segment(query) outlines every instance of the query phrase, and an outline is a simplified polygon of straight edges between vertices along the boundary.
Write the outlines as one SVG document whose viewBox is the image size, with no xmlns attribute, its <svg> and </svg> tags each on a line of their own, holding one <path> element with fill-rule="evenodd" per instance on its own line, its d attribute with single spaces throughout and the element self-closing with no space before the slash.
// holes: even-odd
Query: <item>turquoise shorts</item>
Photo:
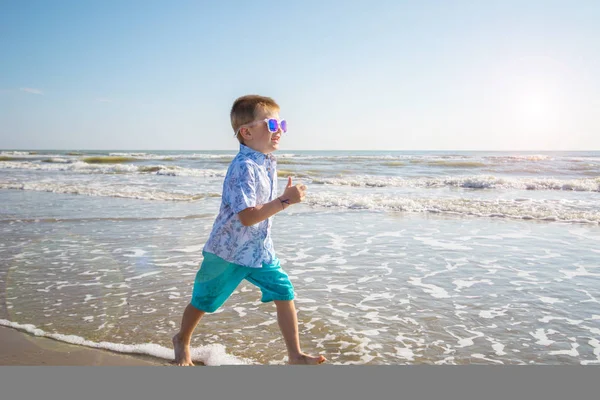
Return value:
<svg viewBox="0 0 600 400">
<path fill-rule="evenodd" d="M 275 258 L 271 264 L 263 264 L 262 268 L 252 268 L 231 263 L 211 253 L 203 252 L 204 259 L 195 279 L 191 303 L 197 309 L 210 313 L 216 311 L 231 295 L 244 278 L 261 289 L 262 295 L 261 302 L 268 302 L 276 300 L 294 300 L 294 289 L 286 272 L 281 268 L 279 259 Z"/>
</svg>

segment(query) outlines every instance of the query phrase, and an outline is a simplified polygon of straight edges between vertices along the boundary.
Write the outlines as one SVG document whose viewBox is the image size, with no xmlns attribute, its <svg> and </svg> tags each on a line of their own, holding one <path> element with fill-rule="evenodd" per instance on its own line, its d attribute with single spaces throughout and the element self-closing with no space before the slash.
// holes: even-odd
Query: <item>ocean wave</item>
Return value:
<svg viewBox="0 0 600 400">
<path fill-rule="evenodd" d="M 382 162 L 382 165 L 384 166 L 393 167 L 404 166 L 407 164 L 403 161 L 385 161 L 387 162 Z"/>
<path fill-rule="evenodd" d="M 298 156 L 299 159 L 303 159 L 319 161 L 333 162 L 337 163 L 342 162 L 371 161 L 378 161 L 383 162 L 396 161 L 409 160 L 415 158 L 420 158 L 419 156 L 405 155 L 307 155 Z"/>
<path fill-rule="evenodd" d="M 365 187 L 402 187 L 427 188 L 456 187 L 474 189 L 533 190 L 554 190 L 600 192 L 600 178 L 588 178 L 565 180 L 550 178 L 509 178 L 489 176 L 465 176 L 430 178 L 409 178 L 378 176 L 364 176 L 332 177 L 313 177 L 312 183 L 327 185 Z"/>
<path fill-rule="evenodd" d="M 600 164 L 588 163 L 584 163 L 586 164 L 578 164 L 570 165 L 567 169 L 574 171 L 596 171 L 600 176 Z"/>
<path fill-rule="evenodd" d="M 310 171 L 305 172 L 288 170 L 282 169 L 278 169 L 277 174 L 279 178 L 286 178 L 290 176 L 297 178 L 311 178 L 314 174 L 318 174 L 320 172 L 316 171 Z"/>
<path fill-rule="evenodd" d="M 293 158 L 285 158 L 277 157 L 277 165 L 308 165 L 312 164 L 309 160 L 305 160 L 303 161 L 299 159 Z"/>
<path fill-rule="evenodd" d="M 6 156 L 0 155 L 0 162 L 13 161 L 17 161 L 25 159 L 21 157 Z"/>
<path fill-rule="evenodd" d="M 0 151 L 0 156 L 24 156 L 28 155 L 37 154 L 37 152 L 23 151 L 2 151 L 1 153 Z"/>
<path fill-rule="evenodd" d="M 543 161 L 550 160 L 554 159 L 549 155 L 537 154 L 532 154 L 528 155 L 522 154 L 524 155 L 510 155 L 488 156 L 484 158 L 488 159 L 503 162 L 526 161 Z"/>
<path fill-rule="evenodd" d="M 81 161 L 90 164 L 111 164 L 124 163 L 141 161 L 142 160 L 134 157 L 116 156 L 94 156 L 92 157 L 85 157 L 81 159 Z"/>
<path fill-rule="evenodd" d="M 225 177 L 227 170 L 202 169 L 197 169 L 187 168 L 176 166 L 163 166 L 161 165 L 155 173 L 158 175 L 176 176 L 197 177 Z M 143 169 L 139 172 L 144 172 Z"/>
<path fill-rule="evenodd" d="M 187 154 L 183 153 L 179 154 L 157 154 L 151 153 L 129 152 L 116 152 L 108 154 L 111 157 L 129 157 L 141 160 L 161 160 L 165 161 L 184 160 L 203 160 L 226 161 L 230 161 L 234 158 L 235 154 L 215 154 L 193 153 Z"/>
<path fill-rule="evenodd" d="M 43 158 L 42 162 L 49 163 L 62 163 L 60 164 L 72 163 L 73 161 L 74 160 L 58 157 L 52 157 L 44 159 Z"/>
<path fill-rule="evenodd" d="M 25 161 L 0 161 L 0 169 L 14 169 L 31 170 L 54 171 L 68 171 L 82 173 L 116 174 L 123 173 L 138 173 L 142 174 L 153 173 L 158 175 L 181 176 L 212 177 L 222 177 L 226 175 L 226 170 L 202 169 L 187 168 L 170 165 L 143 165 L 102 163 L 92 164 L 82 161 L 64 162 L 56 161 L 40 163 Z"/>
<path fill-rule="evenodd" d="M 35 336 L 49 338 L 62 342 L 91 348 L 102 349 L 125 354 L 139 354 L 167 360 L 173 360 L 173 352 L 172 348 L 168 348 L 154 343 L 132 344 L 128 344 L 109 342 L 105 341 L 101 342 L 95 342 L 84 338 L 80 336 L 47 332 L 31 324 L 22 324 L 10 321 L 4 319 L 0 319 L 0 326 L 8 327 L 29 333 Z M 245 365 L 254 364 L 251 360 L 239 358 L 227 353 L 225 346 L 221 344 L 210 344 L 202 346 L 191 348 L 191 355 L 192 361 L 200 362 L 208 366 L 231 365 Z"/>
<path fill-rule="evenodd" d="M 579 155 L 581 156 L 573 157 L 568 157 L 564 159 L 564 161 L 573 162 L 600 162 L 600 158 L 596 155 Z"/>
<path fill-rule="evenodd" d="M 36 191 L 80 195 L 99 197 L 110 197 L 149 200 L 174 201 L 194 201 L 212 197 L 221 197 L 220 193 L 213 192 L 205 193 L 183 194 L 157 190 L 149 190 L 143 187 L 121 186 L 93 186 L 89 184 L 76 184 L 40 182 L 12 183 L 0 182 L 0 189 Z"/>
<path fill-rule="evenodd" d="M 108 156 L 113 157 L 137 157 L 142 158 L 149 155 L 148 153 L 142 152 L 130 152 L 132 153 L 124 152 L 112 152 L 108 154 Z"/>
<path fill-rule="evenodd" d="M 444 167 L 457 168 L 478 168 L 487 166 L 487 164 L 481 162 L 475 161 L 453 160 L 435 160 L 431 161 L 427 161 L 426 164 L 430 166 Z"/>
<path fill-rule="evenodd" d="M 515 219 L 566 222 L 577 223 L 600 224 L 600 210 L 584 210 L 566 206 L 560 203 L 517 199 L 513 200 L 483 200 L 459 198 L 407 198 L 385 195 L 361 195 L 329 193 L 314 193 L 307 195 L 305 202 L 309 205 L 317 207 L 336 207 L 350 209 L 357 209 L 427 213 L 435 213 L 482 217 L 491 217 Z"/>
</svg>

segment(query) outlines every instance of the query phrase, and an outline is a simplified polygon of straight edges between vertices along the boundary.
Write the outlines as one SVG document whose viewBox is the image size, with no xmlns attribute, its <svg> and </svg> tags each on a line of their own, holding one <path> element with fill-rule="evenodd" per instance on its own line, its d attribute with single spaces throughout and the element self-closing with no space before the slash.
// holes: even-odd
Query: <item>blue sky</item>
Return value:
<svg viewBox="0 0 600 400">
<path fill-rule="evenodd" d="M 272 97 L 282 106 L 281 115 L 289 121 L 290 131 L 282 143 L 282 150 L 319 149 L 379 150 L 600 150 L 600 1 L 295 1 L 66 1 L 0 0 L 0 149 L 237 149 L 227 114 L 235 97 L 254 92 Z"/>
</svg>

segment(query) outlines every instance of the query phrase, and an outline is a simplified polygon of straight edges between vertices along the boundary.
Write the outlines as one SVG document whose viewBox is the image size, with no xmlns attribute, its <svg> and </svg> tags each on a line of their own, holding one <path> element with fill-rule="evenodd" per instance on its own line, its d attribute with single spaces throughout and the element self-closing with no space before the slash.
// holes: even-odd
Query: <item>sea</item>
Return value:
<svg viewBox="0 0 600 400">
<path fill-rule="evenodd" d="M 478 364 L 600 365 L 600 152 L 340 151 L 282 151 L 276 152 L 280 193 L 289 177 L 308 186 L 306 200 L 274 216 L 272 234 L 276 252 L 295 287 L 301 344 L 304 352 L 325 354 L 330 364 L 383 365 L 414 364 L 449 365 Z M 219 209 L 224 175 L 236 151 L 56 151 L 0 150 L 0 324 L 69 343 L 172 360 L 171 338 L 177 331 L 202 258 L 202 250 Z M 204 316 L 192 339 L 192 358 L 201 365 L 285 365 L 287 352 L 278 327 L 273 303 L 261 304 L 259 289 L 244 281 L 219 311 Z"/>
</svg>

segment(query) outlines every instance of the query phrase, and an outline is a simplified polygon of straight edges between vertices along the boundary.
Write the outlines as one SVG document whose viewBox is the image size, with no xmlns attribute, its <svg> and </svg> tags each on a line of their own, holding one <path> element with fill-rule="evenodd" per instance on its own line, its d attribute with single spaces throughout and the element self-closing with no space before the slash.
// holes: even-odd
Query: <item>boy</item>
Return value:
<svg viewBox="0 0 600 400">
<path fill-rule="evenodd" d="M 189 347 L 192 333 L 204 314 L 216 311 L 233 292 L 242 280 L 246 279 L 260 288 L 262 293 L 262 302 L 274 301 L 277 311 L 277 319 L 287 348 L 289 364 L 320 364 L 326 361 L 325 357 L 304 354 L 300 349 L 297 318 L 294 303 L 294 290 L 288 276 L 281 268 L 274 251 L 270 233 L 272 216 L 290 206 L 304 200 L 306 185 L 293 185 L 290 176 L 283 195 L 277 197 L 277 183 L 276 162 L 271 153 L 279 148 L 279 143 L 282 133 L 287 131 L 287 123 L 279 118 L 279 106 L 272 98 L 248 94 L 235 100 L 230 115 L 232 127 L 240 143 L 240 150 L 229 166 L 224 182 L 221 206 L 210 236 L 203 249 L 204 260 L 196 276 L 191 302 L 186 308 L 183 315 L 180 330 L 173 338 L 175 364 L 183 366 L 193 366 Z"/>
</svg>

